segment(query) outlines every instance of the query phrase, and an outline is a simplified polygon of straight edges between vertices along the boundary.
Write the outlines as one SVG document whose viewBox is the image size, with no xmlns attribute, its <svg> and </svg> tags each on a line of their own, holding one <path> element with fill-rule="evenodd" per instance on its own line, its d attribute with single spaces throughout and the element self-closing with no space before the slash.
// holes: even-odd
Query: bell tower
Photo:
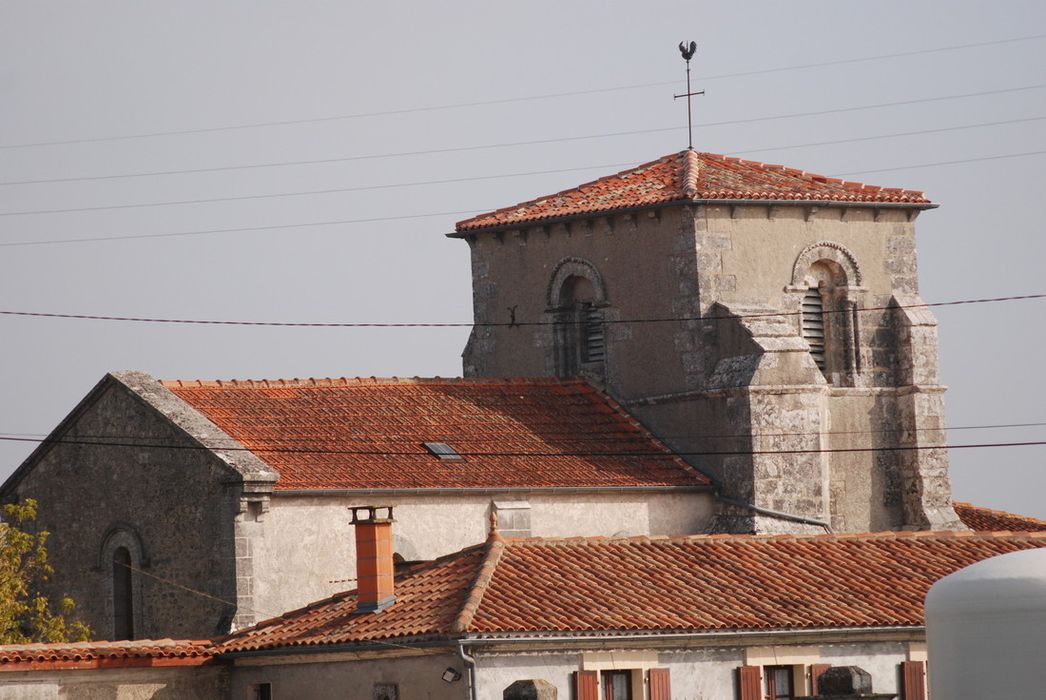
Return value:
<svg viewBox="0 0 1046 700">
<path fill-rule="evenodd" d="M 721 508 L 712 527 L 719 531 L 866 531 L 900 529 L 963 529 L 951 506 L 944 436 L 943 388 L 938 381 L 936 321 L 918 296 L 914 222 L 921 212 L 936 207 L 920 192 L 847 182 L 794 169 L 687 150 L 577 187 L 460 222 L 453 236 L 467 241 L 471 252 L 475 327 L 463 355 L 466 376 L 584 376 L 609 393 L 670 446 L 718 482 Z"/>
</svg>

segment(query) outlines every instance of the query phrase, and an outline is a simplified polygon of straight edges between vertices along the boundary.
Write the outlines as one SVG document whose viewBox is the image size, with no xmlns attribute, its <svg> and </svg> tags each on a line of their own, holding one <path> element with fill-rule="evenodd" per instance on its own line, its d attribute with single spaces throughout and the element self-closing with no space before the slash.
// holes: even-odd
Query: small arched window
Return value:
<svg viewBox="0 0 1046 700">
<path fill-rule="evenodd" d="M 114 640 L 129 640 L 134 639 L 134 574 L 131 555 L 127 547 L 118 547 L 113 551 L 112 566 L 113 620 Z"/>
<path fill-rule="evenodd" d="M 106 533 L 99 551 L 96 571 L 102 572 L 103 578 L 100 599 L 104 602 L 106 618 L 110 621 L 112 628 L 100 630 L 108 639 L 135 639 L 147 636 L 146 616 L 143 607 L 143 580 L 139 572 L 149 567 L 149 560 L 137 531 L 132 525 L 125 523 L 114 523 Z"/>
<path fill-rule="evenodd" d="M 570 377 L 583 374 L 601 380 L 605 377 L 607 354 L 605 327 L 606 294 L 602 279 L 596 268 L 584 260 L 567 258 L 558 265 L 551 281 L 549 293 L 550 310 L 554 318 L 555 367 L 557 376 Z"/>
<path fill-rule="evenodd" d="M 854 320 L 856 305 L 851 296 L 851 287 L 847 270 L 835 260 L 821 258 L 812 262 L 807 269 L 801 286 L 794 290 L 802 294 L 800 305 L 800 328 L 802 336 L 809 346 L 812 359 L 829 384 L 837 386 L 853 386 L 859 369 L 858 356 L 857 328 Z"/>
</svg>

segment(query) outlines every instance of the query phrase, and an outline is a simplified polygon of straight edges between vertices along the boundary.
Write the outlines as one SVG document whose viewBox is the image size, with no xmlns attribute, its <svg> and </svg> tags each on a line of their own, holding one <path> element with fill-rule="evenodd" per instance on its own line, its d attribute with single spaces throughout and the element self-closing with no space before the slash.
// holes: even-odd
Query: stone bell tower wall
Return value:
<svg viewBox="0 0 1046 700">
<path fill-rule="evenodd" d="M 715 528 L 730 531 L 811 530 L 819 520 L 840 531 L 962 528 L 950 507 L 946 451 L 930 448 L 943 442 L 943 388 L 937 384 L 936 322 L 919 300 L 913 207 L 742 203 L 682 204 L 543 225 L 467 234 L 472 256 L 476 327 L 463 356 L 468 376 L 552 375 L 563 372 L 563 327 L 584 328 L 579 316 L 564 315 L 567 280 L 579 280 L 586 309 L 597 309 L 605 352 L 596 363 L 581 362 L 576 369 L 603 387 L 689 462 L 718 479 L 725 503 Z M 814 360 L 801 311 L 813 296 L 820 309 L 825 356 Z M 760 511 L 790 512 L 797 519 L 783 519 Z"/>
</svg>

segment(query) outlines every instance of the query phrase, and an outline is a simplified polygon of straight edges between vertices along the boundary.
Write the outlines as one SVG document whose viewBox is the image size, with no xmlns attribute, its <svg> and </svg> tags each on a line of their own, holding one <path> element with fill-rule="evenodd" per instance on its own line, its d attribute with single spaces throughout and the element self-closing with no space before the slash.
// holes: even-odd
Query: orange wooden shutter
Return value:
<svg viewBox="0 0 1046 700">
<path fill-rule="evenodd" d="M 649 670 L 649 696 L 650 700 L 671 700 L 670 675 L 669 669 L 665 668 L 654 668 Z"/>
<path fill-rule="evenodd" d="M 811 681 L 810 686 L 810 695 L 819 695 L 819 676 L 830 668 L 831 668 L 831 664 L 813 664 L 810 668 L 810 677 Z"/>
<path fill-rule="evenodd" d="M 926 700 L 925 661 L 908 661 L 902 663 L 903 694 L 902 696 L 903 700 Z"/>
<path fill-rule="evenodd" d="M 574 673 L 574 684 L 575 688 L 574 698 L 577 700 L 599 700 L 598 695 L 598 672 L 594 671 L 578 671 Z"/>
<path fill-rule="evenodd" d="M 739 676 L 740 700 L 763 700 L 762 696 L 761 679 L 761 669 L 757 666 L 742 666 L 738 668 Z"/>
</svg>

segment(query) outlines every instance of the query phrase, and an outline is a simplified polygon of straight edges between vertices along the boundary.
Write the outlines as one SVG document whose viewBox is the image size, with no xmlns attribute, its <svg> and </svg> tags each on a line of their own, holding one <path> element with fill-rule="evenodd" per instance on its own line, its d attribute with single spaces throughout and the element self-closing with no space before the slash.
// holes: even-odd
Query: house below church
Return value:
<svg viewBox="0 0 1046 700">
<path fill-rule="evenodd" d="M 360 586 L 210 642 L 113 642 L 0 648 L 0 691 L 28 700 L 57 697 L 59 692 L 155 692 L 183 698 L 301 698 L 363 700 L 426 697 L 436 700 L 501 700 L 503 691 L 518 680 L 542 680 L 555 687 L 563 700 L 703 698 L 707 700 L 759 700 L 817 694 L 819 677 L 830 667 L 859 666 L 871 674 L 876 692 L 926 699 L 926 651 L 923 601 L 930 586 L 944 576 L 984 558 L 1046 546 L 1046 522 L 977 509 L 977 517 L 1003 518 L 1025 532 L 918 532 L 827 535 L 709 535 L 678 537 L 509 538 L 493 527 L 484 543 L 402 569 L 392 581 L 393 511 L 375 507 L 354 510 Z"/>
</svg>

